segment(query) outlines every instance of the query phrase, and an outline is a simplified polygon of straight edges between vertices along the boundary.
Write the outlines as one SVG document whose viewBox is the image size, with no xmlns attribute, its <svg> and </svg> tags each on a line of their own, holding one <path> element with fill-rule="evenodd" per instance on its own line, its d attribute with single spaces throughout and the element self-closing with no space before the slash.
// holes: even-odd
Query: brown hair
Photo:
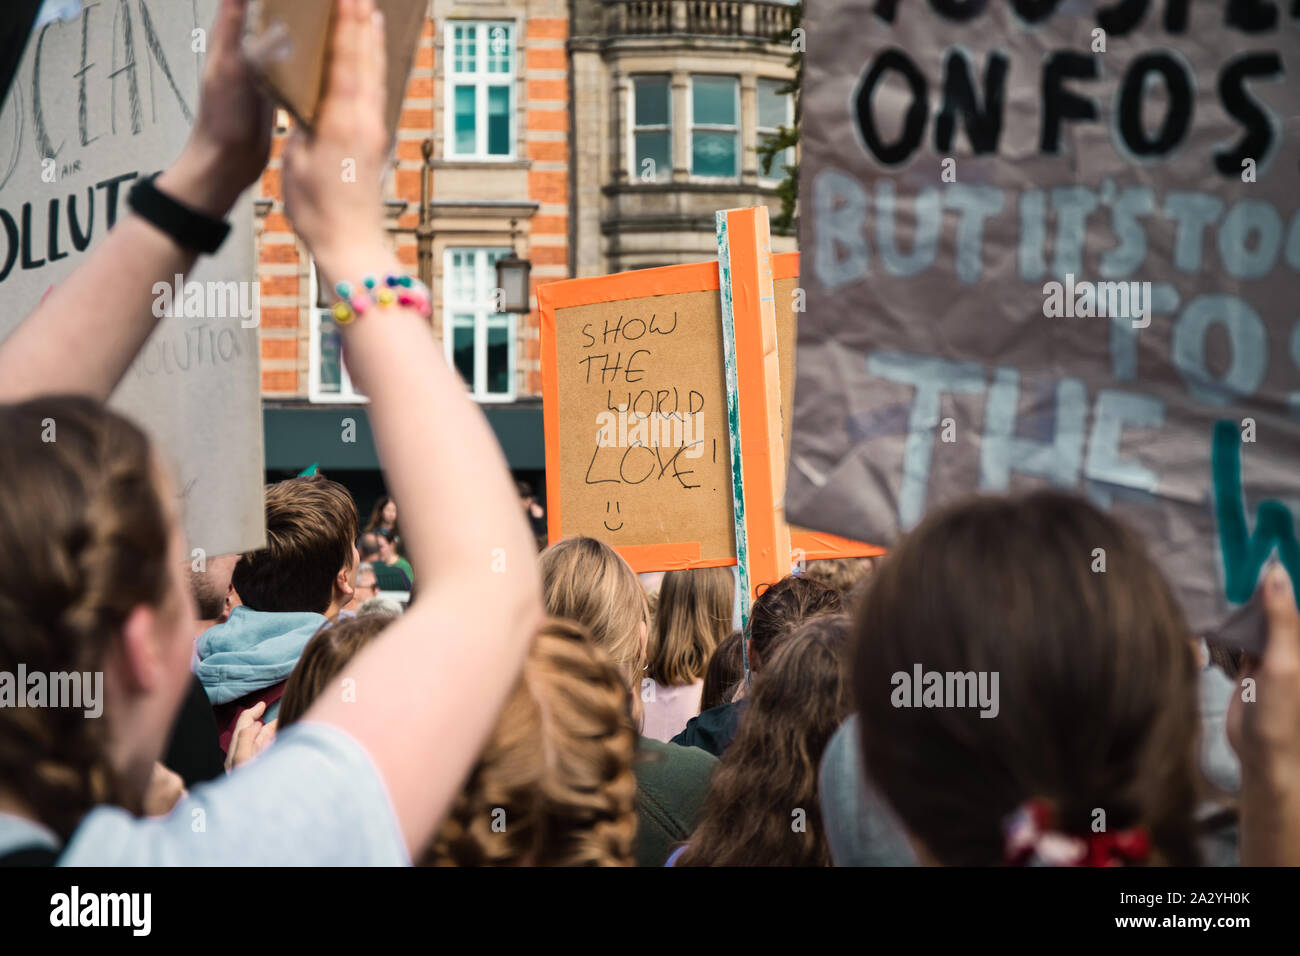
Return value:
<svg viewBox="0 0 1300 956">
<path fill-rule="evenodd" d="M 744 678 L 744 671 L 742 651 L 743 633 L 737 630 L 732 632 L 719 643 L 710 658 L 703 683 L 700 708 L 701 712 L 731 701 L 737 685 Z"/>
<path fill-rule="evenodd" d="M 337 574 L 351 564 L 353 541 L 357 535 L 357 511 L 350 493 L 342 485 L 316 474 L 282 481 L 266 487 L 265 504 L 267 547 L 243 555 L 232 575 L 232 582 L 243 604 L 257 611 L 325 612 L 329 607 Z"/>
<path fill-rule="evenodd" d="M 757 597 L 752 607 L 749 625 L 749 665 L 756 674 L 763 666 L 778 642 L 793 628 L 808 618 L 821 613 L 839 613 L 843 607 L 843 599 L 838 591 L 812 579 L 790 575 L 765 588 Z"/>
<path fill-rule="evenodd" d="M 819 559 L 808 561 L 804 573 L 807 578 L 818 581 L 838 591 L 847 602 L 853 597 L 854 593 L 873 572 L 877 559 L 873 557 L 849 557 L 843 558 Z"/>
<path fill-rule="evenodd" d="M 734 576 L 728 567 L 670 571 L 664 575 L 649 640 L 647 676 L 663 686 L 684 686 L 702 678 L 715 647 L 731 628 L 735 590 Z"/>
<path fill-rule="evenodd" d="M 387 504 L 395 500 L 389 495 L 383 495 L 376 502 L 372 510 L 368 521 L 363 530 L 365 532 L 374 532 L 382 526 L 383 518 L 383 511 Z M 397 522 L 393 522 L 392 529 L 395 535 L 397 532 Z"/>
<path fill-rule="evenodd" d="M 636 734 L 628 709 L 628 697 L 622 675 L 590 641 L 584 629 L 572 622 L 550 619 L 539 632 L 520 677 L 477 764 L 420 863 L 437 866 L 634 866 L 636 779 L 632 768 L 636 750 Z"/>
<path fill-rule="evenodd" d="M 549 615 L 577 622 L 585 628 L 594 642 L 620 670 L 630 691 L 638 690 L 644 659 L 641 627 L 648 624 L 648 602 L 635 572 L 609 545 L 589 537 L 575 537 L 562 540 L 547 548 L 539 557 L 546 610 Z"/>
<path fill-rule="evenodd" d="M 342 671 L 345 665 L 364 647 L 371 643 L 396 617 L 384 614 L 363 614 L 322 625 L 304 647 L 303 652 L 286 682 L 278 714 L 278 727 L 283 728 L 299 720 L 310 706 Z"/>
<path fill-rule="evenodd" d="M 876 575 L 857 622 L 854 685 L 867 771 L 930 857 L 944 865 L 990 865 L 1003 861 L 1003 822 L 1030 798 L 1052 803 L 1060 833 L 1087 836 L 1102 809 L 1108 831 L 1146 826 L 1159 861 L 1194 866 L 1193 816 L 1196 800 L 1197 695 L 1190 633 L 1171 591 L 1134 533 L 1076 496 L 1041 491 L 1023 498 L 976 498 L 931 515 L 905 538 Z M 971 707 L 912 707 L 896 704 L 897 673 L 912 675 L 915 665 L 927 672 L 998 675 L 998 714 L 989 720 Z M 1105 557 L 1105 572 L 1093 571 L 1099 550 Z"/>
<path fill-rule="evenodd" d="M 0 501 L 0 671 L 14 672 L 20 663 L 33 673 L 98 672 L 133 607 L 167 607 L 172 513 L 160 496 L 157 467 L 146 436 L 132 423 L 93 400 L 80 397 L 46 397 L 0 408 L 0 472 L 6 479 Z M 88 719 L 79 708 L 38 707 L 0 709 L 0 784 L 61 838 L 68 839 L 86 812 L 99 802 L 116 802 L 132 809 L 105 757 L 108 719 Z"/>
<path fill-rule="evenodd" d="M 676 865 L 790 866 L 827 866 L 832 862 L 822 826 L 818 793 L 818 768 L 828 740 L 851 710 L 845 655 L 850 627 L 850 619 L 837 615 L 822 615 L 806 621 L 785 638 L 755 682 L 747 712 L 733 743 L 722 757 L 700 811 L 698 823 Z"/>
</svg>

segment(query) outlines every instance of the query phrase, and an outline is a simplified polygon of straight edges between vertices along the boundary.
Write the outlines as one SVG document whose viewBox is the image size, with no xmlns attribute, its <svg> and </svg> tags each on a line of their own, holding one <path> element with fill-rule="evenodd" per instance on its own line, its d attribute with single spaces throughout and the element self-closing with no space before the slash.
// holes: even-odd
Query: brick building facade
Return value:
<svg viewBox="0 0 1300 956">
<path fill-rule="evenodd" d="M 486 407 L 513 467 L 526 472 L 540 469 L 540 361 L 537 312 L 515 316 L 495 313 L 495 259 L 511 250 L 532 263 L 532 284 L 570 276 L 568 12 L 566 0 L 430 0 L 404 99 L 385 201 L 390 240 L 402 264 L 428 281 L 433 295 L 433 328 L 474 395 Z M 270 164 L 263 176 L 256 208 L 256 240 L 261 299 L 262 392 L 266 403 L 268 470 L 286 470 L 307 457 L 333 469 L 365 470 L 365 455 L 336 447 L 339 406 L 352 406 L 364 420 L 364 397 L 353 390 L 340 355 L 340 340 L 308 255 L 283 216 L 281 159 L 288 132 L 288 118 L 280 115 Z M 426 262 L 420 255 L 422 176 L 428 172 L 424 230 L 429 236 Z"/>
<path fill-rule="evenodd" d="M 537 300 L 528 315 L 499 315 L 492 303 L 496 259 L 512 250 L 532 263 L 532 285 L 556 279 L 711 258 L 716 254 L 713 215 L 717 209 L 777 202 L 774 188 L 783 172 L 762 176 L 754 147 L 789 116 L 789 98 L 778 92 L 788 78 L 790 45 L 773 37 L 792 24 L 787 4 L 751 0 L 430 0 L 406 92 L 385 203 L 390 238 L 402 263 L 430 284 L 434 307 L 432 328 L 495 428 L 511 466 L 523 477 L 543 481 Z M 362 397 L 353 390 L 340 355 L 340 340 L 310 261 L 283 214 L 280 164 L 288 129 L 279 128 L 256 206 L 256 239 L 261 298 L 261 354 L 268 471 L 284 473 L 318 462 L 328 471 L 355 471 L 370 486 L 378 482 Z M 339 446 L 339 421 L 345 414 L 358 422 L 358 445 Z M 794 248 L 794 237 L 773 237 L 777 251 Z M 429 237 L 422 257 L 418 234 Z"/>
</svg>

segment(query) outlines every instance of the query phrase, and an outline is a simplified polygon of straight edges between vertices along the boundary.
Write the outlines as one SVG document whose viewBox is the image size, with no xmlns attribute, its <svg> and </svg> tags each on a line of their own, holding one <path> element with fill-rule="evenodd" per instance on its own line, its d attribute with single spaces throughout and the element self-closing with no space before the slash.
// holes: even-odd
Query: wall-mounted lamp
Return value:
<svg viewBox="0 0 1300 956">
<path fill-rule="evenodd" d="M 531 261 L 518 258 L 515 246 L 517 220 L 511 219 L 512 236 L 510 254 L 496 262 L 496 274 L 497 288 L 501 290 L 503 300 L 501 311 L 507 313 L 521 313 L 526 314 L 531 311 L 530 300 L 530 283 Z"/>
</svg>

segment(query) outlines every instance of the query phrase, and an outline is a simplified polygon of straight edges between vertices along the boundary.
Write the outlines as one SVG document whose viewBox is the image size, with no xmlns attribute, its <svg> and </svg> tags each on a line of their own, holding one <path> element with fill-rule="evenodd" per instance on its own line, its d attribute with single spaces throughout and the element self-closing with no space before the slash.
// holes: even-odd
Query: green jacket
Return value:
<svg viewBox="0 0 1300 956">
<path fill-rule="evenodd" d="M 718 762 L 714 756 L 698 748 L 667 744 L 644 736 L 639 739 L 639 752 L 635 771 L 638 789 L 637 800 L 638 836 L 636 857 L 638 866 L 662 867 L 676 845 L 686 840 L 693 830 L 713 772 Z"/>
</svg>

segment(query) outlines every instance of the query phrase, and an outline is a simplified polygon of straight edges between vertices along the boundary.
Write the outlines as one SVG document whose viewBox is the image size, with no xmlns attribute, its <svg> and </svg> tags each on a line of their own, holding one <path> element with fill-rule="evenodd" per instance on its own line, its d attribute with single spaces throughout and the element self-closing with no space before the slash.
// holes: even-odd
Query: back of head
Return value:
<svg viewBox="0 0 1300 956">
<path fill-rule="evenodd" d="M 379 559 L 382 547 L 380 534 L 372 531 L 367 531 L 358 538 L 357 544 L 360 560 L 366 564 Z"/>
<path fill-rule="evenodd" d="M 847 557 L 811 560 L 806 565 L 805 575 L 839 591 L 842 597 L 848 601 L 859 587 L 871 574 L 875 565 L 875 557 Z"/>
<path fill-rule="evenodd" d="M 373 642 L 396 617 L 386 614 L 365 614 L 322 625 L 308 642 L 286 683 L 278 715 L 278 726 L 281 730 L 299 720 L 312 704 L 342 672 L 344 668 L 364 647 Z"/>
<path fill-rule="evenodd" d="M 734 597 L 734 578 L 730 569 L 724 567 L 673 571 L 666 573 L 658 592 L 658 601 L 648 651 L 648 676 L 661 685 L 670 686 L 688 685 L 702 678 L 715 648 L 731 629 Z"/>
<path fill-rule="evenodd" d="M 377 596 L 368 599 L 361 603 L 357 609 L 356 616 L 360 617 L 369 616 L 385 616 L 389 618 L 400 617 L 404 612 L 402 604 L 396 600 L 388 597 Z"/>
<path fill-rule="evenodd" d="M 539 558 L 546 612 L 550 615 L 579 623 L 586 629 L 591 639 L 619 669 L 631 690 L 639 686 L 640 674 L 644 661 L 643 636 L 648 625 L 648 604 L 639 580 L 628 564 L 609 545 L 592 538 L 576 537 L 562 540 L 547 548 Z"/>
<path fill-rule="evenodd" d="M 752 607 L 749 625 L 750 651 L 750 667 L 756 672 L 760 670 L 781 639 L 804 620 L 821 613 L 840 613 L 843 608 L 843 598 L 837 590 L 810 578 L 790 575 L 769 586 L 759 594 Z"/>
<path fill-rule="evenodd" d="M 628 697 L 622 676 L 590 641 L 582 628 L 568 621 L 550 620 L 539 632 L 519 679 L 469 779 L 422 861 L 426 865 L 461 866 L 609 866 L 634 864 L 636 779 L 632 767 L 636 749 L 636 736 L 628 710 Z"/>
<path fill-rule="evenodd" d="M 14 673 L 21 662 L 29 673 L 62 674 L 99 672 L 130 611 L 141 604 L 183 612 L 169 604 L 170 509 L 160 495 L 155 462 L 147 439 L 135 425 L 93 400 L 76 397 L 45 397 L 13 406 L 0 406 L 0 475 L 5 476 L 0 511 L 0 672 Z M 108 720 L 87 719 L 81 707 L 7 707 L 0 709 L 0 786 L 32 810 L 44 824 L 66 838 L 93 803 L 120 799 L 104 751 Z"/>
<path fill-rule="evenodd" d="M 1195 862 L 1191 825 L 1195 799 L 1196 679 L 1188 629 L 1167 584 L 1132 532 L 1078 497 L 1041 491 L 1023 498 L 977 498 L 935 513 L 908 535 L 877 572 L 856 623 L 854 686 L 867 771 L 899 815 L 923 855 L 944 865 L 989 865 L 1004 861 L 1003 822 L 1029 800 L 1044 800 L 1055 810 L 1057 831 L 1086 838 L 1101 820 L 1109 833 L 1141 825 L 1149 830 L 1158 859 L 1183 866 Z M 1105 573 L 1093 573 L 1096 548 L 1105 550 Z"/>
<path fill-rule="evenodd" d="M 821 819 L 817 788 L 819 765 L 828 740 L 852 708 L 846 656 L 852 622 L 845 616 L 825 614 L 812 617 L 794 629 L 781 643 L 754 684 L 745 718 L 715 773 L 696 828 L 678 865 L 778 865 L 823 866 L 831 863 Z M 792 826 L 800 813 L 803 826 Z"/>
<path fill-rule="evenodd" d="M 709 660 L 701 693 L 701 711 L 730 702 L 737 686 L 744 676 L 743 649 L 743 632 L 734 630 L 718 644 Z"/>
<path fill-rule="evenodd" d="M 291 479 L 267 486 L 265 499 L 267 544 L 264 549 L 244 554 L 236 566 L 231 580 L 244 605 L 259 611 L 325 612 L 331 603 L 334 582 L 340 570 L 350 566 L 353 559 L 353 542 L 357 535 L 357 511 L 350 493 L 340 484 L 318 475 Z"/>
</svg>

